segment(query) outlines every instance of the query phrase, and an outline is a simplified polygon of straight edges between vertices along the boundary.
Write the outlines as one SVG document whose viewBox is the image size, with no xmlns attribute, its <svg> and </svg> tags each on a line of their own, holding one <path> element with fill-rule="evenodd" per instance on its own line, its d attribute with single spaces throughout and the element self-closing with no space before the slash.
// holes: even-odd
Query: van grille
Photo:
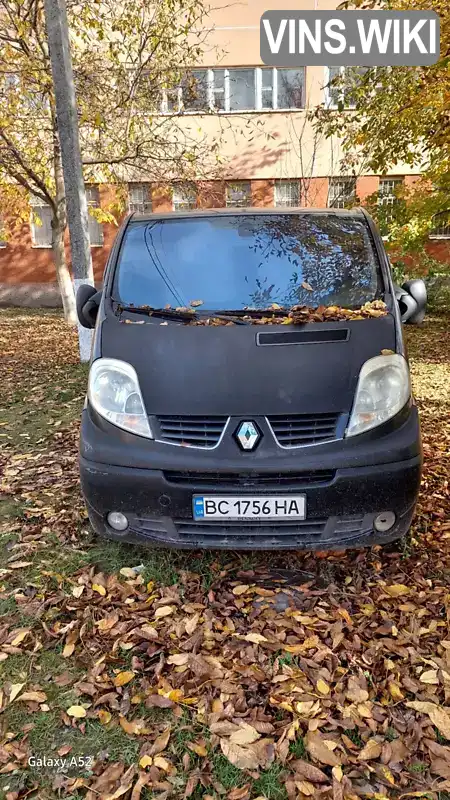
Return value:
<svg viewBox="0 0 450 800">
<path fill-rule="evenodd" d="M 223 416 L 197 417 L 198 416 L 157 416 L 159 427 L 159 439 L 168 442 L 188 446 L 211 448 L 217 445 L 227 422 L 227 417 Z"/>
<path fill-rule="evenodd" d="M 220 522 L 212 521 L 208 522 L 185 519 L 174 520 L 179 535 L 186 535 L 199 534 L 203 536 L 241 536 L 245 534 L 252 536 L 275 536 L 280 537 L 288 535 L 301 535 L 314 536 L 322 534 L 327 522 L 327 518 L 321 518 L 301 521 L 289 522 L 274 522 L 270 524 L 259 521 L 228 521 Z"/>
<path fill-rule="evenodd" d="M 310 415 L 303 414 L 272 416 L 267 418 L 278 444 L 284 447 L 294 447 L 322 442 L 336 438 L 336 430 L 340 414 L 322 414 Z"/>
<path fill-rule="evenodd" d="M 207 486 L 226 486 L 230 488 L 244 488 L 275 486 L 291 487 L 295 488 L 299 486 L 330 483 L 335 477 L 335 470 L 312 470 L 314 471 L 271 473 L 241 473 L 178 471 L 165 471 L 164 476 L 167 481 L 173 484 L 191 485 L 196 487 Z"/>
</svg>

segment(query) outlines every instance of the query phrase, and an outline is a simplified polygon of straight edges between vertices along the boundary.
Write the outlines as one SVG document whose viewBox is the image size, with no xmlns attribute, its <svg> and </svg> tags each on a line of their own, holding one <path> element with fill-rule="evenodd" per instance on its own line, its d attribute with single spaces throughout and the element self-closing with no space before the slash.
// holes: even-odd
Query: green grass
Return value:
<svg viewBox="0 0 450 800">
<path fill-rule="evenodd" d="M 355 745 L 361 748 L 363 747 L 364 743 L 359 733 L 357 728 L 352 729 L 345 729 L 343 732 Z"/>
<path fill-rule="evenodd" d="M 212 756 L 213 773 L 215 778 L 225 789 L 229 791 L 235 788 L 242 786 L 249 781 L 243 772 L 228 761 L 223 755 L 216 752 Z"/>
<path fill-rule="evenodd" d="M 307 753 L 303 738 L 301 736 L 289 743 L 289 752 L 293 754 L 296 759 L 307 759 Z"/>
<path fill-rule="evenodd" d="M 408 771 L 415 773 L 421 773 L 426 771 L 429 769 L 429 765 L 425 763 L 421 762 L 416 762 L 412 764 L 408 767 Z"/>
<path fill-rule="evenodd" d="M 284 784 L 284 775 L 286 771 L 280 763 L 273 763 L 269 769 L 262 772 L 260 777 L 253 783 L 253 790 L 256 795 L 261 795 L 268 800 L 287 800 L 287 793 Z"/>
<path fill-rule="evenodd" d="M 13 446 L 22 452 L 26 452 L 34 448 L 53 432 L 79 418 L 84 400 L 87 383 L 88 368 L 86 364 L 68 364 L 45 369 L 45 379 L 38 384 L 38 375 L 33 375 L 29 385 L 24 386 L 23 382 L 19 382 L 20 388 L 10 387 L 11 393 L 8 398 L 8 404 L 0 406 L 0 416 L 4 425 L 0 428 L 2 444 Z"/>
<path fill-rule="evenodd" d="M 388 727 L 386 731 L 385 737 L 386 741 L 391 742 L 398 738 L 398 734 L 393 727 Z"/>
</svg>

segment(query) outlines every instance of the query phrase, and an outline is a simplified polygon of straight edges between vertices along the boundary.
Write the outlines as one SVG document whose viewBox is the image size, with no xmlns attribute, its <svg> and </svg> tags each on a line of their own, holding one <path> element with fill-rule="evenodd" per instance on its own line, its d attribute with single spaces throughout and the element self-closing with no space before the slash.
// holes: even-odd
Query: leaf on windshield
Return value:
<svg viewBox="0 0 450 800">
<path fill-rule="evenodd" d="M 198 307 L 202 305 L 203 305 L 204 301 L 202 300 L 194 300 L 190 302 L 190 306 L 193 307 Z"/>
</svg>

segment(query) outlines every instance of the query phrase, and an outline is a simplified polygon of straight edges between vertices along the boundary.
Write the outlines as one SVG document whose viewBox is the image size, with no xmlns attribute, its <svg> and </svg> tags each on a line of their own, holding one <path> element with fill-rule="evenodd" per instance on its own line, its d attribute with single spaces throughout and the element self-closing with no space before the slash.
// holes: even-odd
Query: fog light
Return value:
<svg viewBox="0 0 450 800">
<path fill-rule="evenodd" d="M 382 532 L 386 532 L 390 530 L 393 526 L 395 522 L 396 518 L 394 513 L 390 511 L 385 511 L 377 515 L 374 521 L 374 527 L 377 531 Z"/>
<path fill-rule="evenodd" d="M 128 527 L 128 519 L 123 513 L 119 512 L 110 512 L 107 516 L 107 521 L 111 528 L 119 532 L 125 531 Z"/>
</svg>

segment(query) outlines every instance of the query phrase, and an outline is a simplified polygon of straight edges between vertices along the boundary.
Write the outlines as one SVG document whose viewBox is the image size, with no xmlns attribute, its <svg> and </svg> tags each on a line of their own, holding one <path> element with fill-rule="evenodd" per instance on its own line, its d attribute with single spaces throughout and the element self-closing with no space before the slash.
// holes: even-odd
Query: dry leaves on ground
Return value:
<svg viewBox="0 0 450 800">
<path fill-rule="evenodd" d="M 170 799 L 279 800 L 345 800 L 423 797 L 442 800 L 450 793 L 450 597 L 449 398 L 450 362 L 443 320 L 432 321 L 409 333 L 415 391 L 421 413 L 426 467 L 417 515 L 409 546 L 341 554 L 278 554 L 250 556 L 246 563 L 230 555 L 210 555 L 206 580 L 200 555 L 171 556 L 178 579 L 166 584 L 150 578 L 136 558 L 109 572 L 90 559 L 88 542 L 86 563 L 63 576 L 48 547 L 75 553 L 86 525 L 78 488 L 75 425 L 63 427 L 25 453 L 17 443 L 6 459 L 2 487 L 5 497 L 23 503 L 23 516 L 2 526 L 8 545 L 2 565 L 0 599 L 16 607 L 0 621 L 0 662 L 5 675 L 18 658 L 33 666 L 48 652 L 59 654 L 62 670 L 52 674 L 30 668 L 20 677 L 5 678 L 0 701 L 0 786 L 10 785 L 8 800 L 39 795 L 39 776 L 27 766 L 34 731 L 52 713 L 60 751 L 91 742 L 93 729 L 101 729 L 111 742 L 120 734 L 133 744 L 135 756 L 110 759 L 106 748 L 96 751 L 91 770 L 51 773 L 46 791 L 53 797 Z M 29 579 L 29 564 L 41 564 L 41 574 Z M 139 553 L 148 568 L 157 555 Z M 15 723 L 22 708 L 27 722 Z M 55 337 L 63 331 L 54 323 Z"/>
</svg>

